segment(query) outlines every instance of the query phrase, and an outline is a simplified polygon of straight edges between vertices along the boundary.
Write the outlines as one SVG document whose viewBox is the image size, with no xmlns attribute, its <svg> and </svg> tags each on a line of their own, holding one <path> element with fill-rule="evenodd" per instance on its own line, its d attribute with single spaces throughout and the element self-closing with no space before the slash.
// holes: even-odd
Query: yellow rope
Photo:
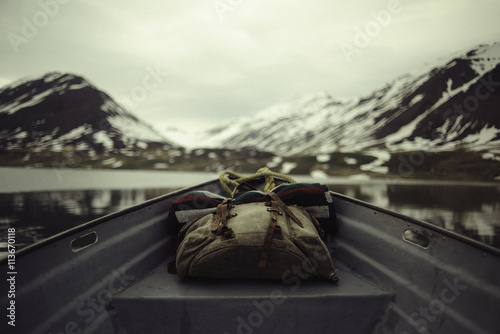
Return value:
<svg viewBox="0 0 500 334">
<path fill-rule="evenodd" d="M 234 172 L 229 170 L 225 170 L 220 174 L 219 179 L 222 187 L 231 197 L 232 192 L 229 186 L 237 187 L 239 184 L 263 177 L 265 179 L 266 183 L 264 190 L 267 191 L 272 189 L 276 186 L 274 181 L 274 177 L 280 178 L 285 180 L 291 183 L 297 183 L 294 179 L 284 174 L 271 171 L 268 167 L 261 168 L 253 175 L 245 177 Z"/>
</svg>

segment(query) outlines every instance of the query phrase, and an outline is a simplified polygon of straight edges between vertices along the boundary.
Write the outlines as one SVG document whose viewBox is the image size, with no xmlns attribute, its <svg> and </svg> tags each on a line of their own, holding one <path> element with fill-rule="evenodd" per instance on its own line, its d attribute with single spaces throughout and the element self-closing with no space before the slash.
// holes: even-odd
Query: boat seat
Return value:
<svg viewBox="0 0 500 334">
<path fill-rule="evenodd" d="M 361 333 L 372 332 L 389 305 L 392 293 L 340 269 L 338 273 L 339 283 L 335 284 L 322 280 L 302 280 L 295 278 L 283 281 L 239 280 L 182 280 L 167 272 L 167 263 L 163 263 L 152 274 L 120 293 L 114 296 L 109 308 L 117 331 L 121 330 L 125 333 L 250 333 Z"/>
</svg>

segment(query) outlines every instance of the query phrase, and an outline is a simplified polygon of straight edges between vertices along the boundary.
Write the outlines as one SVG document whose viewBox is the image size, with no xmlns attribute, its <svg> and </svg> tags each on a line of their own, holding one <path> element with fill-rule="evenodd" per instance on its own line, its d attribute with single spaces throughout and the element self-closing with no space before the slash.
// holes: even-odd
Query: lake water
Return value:
<svg viewBox="0 0 500 334">
<path fill-rule="evenodd" d="M 0 168 L 0 252 L 6 245 L 8 228 L 12 227 L 16 228 L 16 244 L 18 249 L 98 217 L 121 210 L 177 189 L 217 178 L 216 174 L 145 171 L 113 171 Z M 437 182 L 426 183 L 413 181 L 388 183 L 382 180 L 372 181 L 334 178 L 330 179 L 313 179 L 309 177 L 296 177 L 298 182 L 318 182 L 328 184 L 332 190 L 417 219 L 424 220 L 475 239 L 481 242 L 500 248 L 500 184 Z"/>
</svg>

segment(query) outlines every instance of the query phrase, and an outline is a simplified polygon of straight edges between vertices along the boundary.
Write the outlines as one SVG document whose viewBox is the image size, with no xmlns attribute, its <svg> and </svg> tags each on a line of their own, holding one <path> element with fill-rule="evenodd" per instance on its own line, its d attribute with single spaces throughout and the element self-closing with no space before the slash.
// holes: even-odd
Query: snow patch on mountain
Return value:
<svg viewBox="0 0 500 334">
<path fill-rule="evenodd" d="M 329 154 L 320 154 L 316 156 L 316 160 L 319 162 L 324 163 L 328 162 L 330 159 L 331 158 Z"/>
<path fill-rule="evenodd" d="M 481 46 L 475 50 L 467 53 L 468 58 L 472 61 L 472 67 L 479 75 L 483 75 L 491 70 L 497 66 L 500 61 L 500 44 L 498 42 L 490 46 L 486 45 Z"/>
<path fill-rule="evenodd" d="M 284 174 L 288 174 L 294 171 L 292 170 L 294 169 L 299 165 L 295 162 L 286 162 L 282 164 L 282 168 L 281 168 L 280 172 Z"/>
<path fill-rule="evenodd" d="M 463 141 L 465 143 L 470 144 L 470 146 L 474 146 L 477 150 L 481 150 L 491 146 L 492 144 L 496 146 L 496 145 L 500 145 L 500 140 L 493 140 L 499 136 L 500 130 L 494 127 L 486 127 L 481 129 L 479 133 L 471 134 L 466 137 Z"/>
<path fill-rule="evenodd" d="M 182 129 L 176 127 L 170 126 L 166 127 L 160 126 L 154 126 L 154 130 L 161 134 L 171 142 L 178 146 L 182 147 L 188 150 L 188 151 L 193 149 L 197 147 L 207 147 L 201 140 L 199 134 L 186 131 Z"/>
<path fill-rule="evenodd" d="M 33 96 L 27 93 L 10 103 L 3 104 L 0 108 L 0 113 L 6 113 L 10 115 L 21 109 L 39 104 L 43 99 L 49 96 L 55 92 L 55 90 L 50 90 L 43 92 Z"/>
<path fill-rule="evenodd" d="M 388 166 L 383 166 L 383 164 L 387 162 L 391 158 L 391 154 L 390 153 L 386 151 L 376 150 L 370 150 L 366 152 L 364 152 L 368 155 L 370 155 L 376 157 L 376 159 L 370 163 L 368 164 L 361 165 L 360 168 L 361 170 L 366 172 L 368 171 L 381 174 L 387 174 L 389 170 Z"/>
<path fill-rule="evenodd" d="M 94 133 L 93 138 L 94 139 L 96 143 L 100 143 L 108 150 L 112 150 L 114 147 L 114 143 L 113 141 L 105 131 L 101 131 Z"/>
</svg>

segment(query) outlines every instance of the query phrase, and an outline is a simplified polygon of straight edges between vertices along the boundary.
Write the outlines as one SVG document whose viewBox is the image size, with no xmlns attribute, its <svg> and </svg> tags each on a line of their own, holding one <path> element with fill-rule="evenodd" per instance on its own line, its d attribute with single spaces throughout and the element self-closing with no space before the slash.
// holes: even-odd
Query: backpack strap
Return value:
<svg viewBox="0 0 500 334">
<path fill-rule="evenodd" d="M 304 227 L 302 223 L 288 207 L 281 199 L 276 193 L 267 192 L 266 195 L 268 199 L 266 205 L 271 207 L 267 209 L 271 214 L 271 218 L 269 226 L 266 234 L 259 264 L 259 268 L 265 268 L 267 262 L 267 258 L 269 253 L 272 240 L 277 224 L 278 219 L 278 215 L 283 215 L 283 211 L 302 228 Z"/>
<path fill-rule="evenodd" d="M 282 209 L 302 228 L 304 227 L 302 223 L 294 214 L 288 207 L 281 199 L 276 193 L 267 193 L 272 199 L 273 201 L 277 202 Z"/>
<path fill-rule="evenodd" d="M 216 211 L 212 227 L 212 233 L 217 234 L 217 235 L 221 234 L 227 222 L 227 219 L 231 217 L 229 213 L 230 205 L 230 201 L 231 200 L 227 199 L 222 202 L 222 203 L 218 205 Z"/>
<path fill-rule="evenodd" d="M 262 249 L 260 261 L 259 266 L 261 268 L 265 268 L 272 241 L 273 235 L 277 224 L 278 218 L 278 214 L 284 214 L 279 209 L 278 203 L 273 200 L 269 202 L 271 207 L 267 210 L 271 212 L 271 218 L 269 226 L 265 237 L 264 244 Z"/>
</svg>

